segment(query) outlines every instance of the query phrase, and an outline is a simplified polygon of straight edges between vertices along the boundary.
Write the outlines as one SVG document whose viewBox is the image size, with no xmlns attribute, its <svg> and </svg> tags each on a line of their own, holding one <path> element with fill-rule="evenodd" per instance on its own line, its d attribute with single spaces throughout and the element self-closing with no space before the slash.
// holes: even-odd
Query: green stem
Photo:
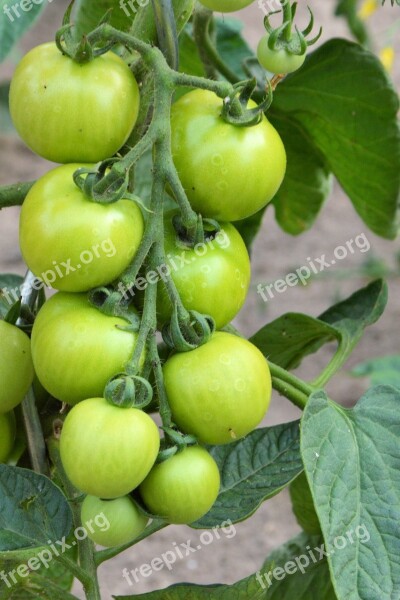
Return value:
<svg viewBox="0 0 400 600">
<path fill-rule="evenodd" d="M 290 400 L 297 406 L 302 409 L 304 409 L 309 397 L 315 390 L 313 386 L 308 384 L 283 368 L 269 361 L 268 362 L 272 379 L 273 388 Z"/>
<path fill-rule="evenodd" d="M 31 181 L 27 182 L 13 184 L 0 187 L 0 209 L 13 206 L 22 205 L 25 198 L 28 192 L 35 182 Z"/>
<path fill-rule="evenodd" d="M 79 557 L 79 566 L 67 557 L 60 557 L 60 561 L 66 566 L 83 585 L 86 595 L 87 600 L 101 600 L 97 574 L 97 566 L 95 560 L 94 544 L 87 536 L 86 539 L 77 541 Z M 78 499 L 81 495 L 71 483 L 66 475 L 61 461 L 59 449 L 59 441 L 54 438 L 50 438 L 47 443 L 50 456 L 65 493 L 69 499 L 73 516 L 74 528 L 81 527 L 80 503 Z"/>
<path fill-rule="evenodd" d="M 156 532 L 164 528 L 169 524 L 164 521 L 159 519 L 154 519 L 136 539 L 131 542 L 124 544 L 124 545 L 95 552 L 95 560 L 97 567 L 104 562 L 109 560 L 113 558 L 122 552 L 130 548 L 134 545 L 145 539 Z"/>
<path fill-rule="evenodd" d="M 311 382 L 309 383 L 315 388 L 320 388 L 324 387 L 331 378 L 343 365 L 347 358 L 347 349 L 343 347 L 339 346 L 336 352 L 330 362 L 320 374 L 320 375 Z"/>
<path fill-rule="evenodd" d="M 35 472 L 49 476 L 49 467 L 46 454 L 46 448 L 41 425 L 36 405 L 33 389 L 31 388 L 21 404 L 23 421 L 26 434 L 28 451 L 30 457 L 32 468 Z"/>
</svg>

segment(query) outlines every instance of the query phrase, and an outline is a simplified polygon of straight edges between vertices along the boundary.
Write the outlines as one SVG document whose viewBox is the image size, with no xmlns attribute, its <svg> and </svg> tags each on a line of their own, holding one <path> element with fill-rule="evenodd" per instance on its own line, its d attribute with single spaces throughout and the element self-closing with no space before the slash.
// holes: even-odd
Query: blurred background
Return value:
<svg viewBox="0 0 400 600">
<path fill-rule="evenodd" d="M 369 231 L 357 215 L 347 197 L 335 182 L 331 195 L 312 229 L 299 237 L 292 237 L 281 230 L 275 222 L 273 208 L 268 209 L 252 253 L 253 277 L 247 303 L 235 323 L 244 334 L 252 334 L 269 321 L 289 311 L 304 312 L 316 317 L 335 302 L 343 299 L 376 277 L 385 276 L 389 284 L 389 302 L 385 313 L 378 323 L 369 328 L 346 366 L 346 370 L 335 377 L 327 386 L 331 397 L 347 406 L 352 406 L 368 387 L 368 380 L 352 376 L 350 372 L 357 364 L 371 358 L 400 353 L 400 246 L 398 242 L 385 241 Z M 122 569 L 134 569 L 171 549 L 174 543 L 190 541 L 193 547 L 198 546 L 200 532 L 186 527 L 172 527 L 160 532 L 100 568 L 103 599 L 111 598 L 112 594 L 135 594 L 165 587 L 180 581 L 203 583 L 234 582 L 258 570 L 269 552 L 300 530 L 291 512 L 289 496 L 285 491 L 268 501 L 246 522 L 235 525 L 234 534 L 216 539 L 209 545 L 176 562 L 171 571 L 164 569 L 136 582 L 131 576 L 132 586 L 123 578 Z M 359 3 L 362 15 L 370 29 L 377 53 L 381 53 L 397 86 L 400 78 L 400 59 L 396 54 L 399 47 L 400 10 L 398 6 L 391 7 L 389 0 L 381 7 L 381 1 L 368 0 Z M 32 154 L 9 127 L 6 115 L 0 106 L 0 185 L 35 179 L 51 168 L 52 164 Z M 332 255 L 334 249 L 363 234 L 368 241 L 369 250 L 362 252 L 357 248 L 328 271 L 315 276 L 306 287 L 298 285 L 265 302 L 257 292 L 257 284 L 266 285 L 284 277 L 312 259 Z M 0 85 L 9 80 L 17 62 L 33 46 L 52 39 L 68 3 L 64 0 L 50 0 L 42 16 L 0 67 Z M 0 272 L 25 273 L 18 246 L 18 208 L 6 208 L 0 214 Z M 333 37 L 352 38 L 345 20 L 334 16 L 337 0 L 309 0 L 308 4 L 314 13 L 317 23 L 324 27 L 320 44 Z M 254 49 L 263 33 L 263 10 L 256 2 L 236 16 L 244 22 L 244 36 Z M 264 426 L 299 418 L 299 411 L 286 400 L 275 393 Z M 306 359 L 297 373 L 305 379 L 312 379 L 328 361 L 335 348 L 327 345 L 317 354 Z M 299 0 L 300 22 L 307 19 L 306 2 Z M 80 597 L 79 586 L 73 592 Z"/>
</svg>

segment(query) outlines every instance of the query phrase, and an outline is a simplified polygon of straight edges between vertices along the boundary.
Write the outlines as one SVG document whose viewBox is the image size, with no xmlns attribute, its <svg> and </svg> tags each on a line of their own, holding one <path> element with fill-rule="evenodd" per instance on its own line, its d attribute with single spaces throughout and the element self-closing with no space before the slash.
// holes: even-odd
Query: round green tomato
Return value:
<svg viewBox="0 0 400 600">
<path fill-rule="evenodd" d="M 65 471 L 72 484 L 84 493 L 105 499 L 111 499 L 126 495 L 142 482 L 154 464 L 158 454 L 160 441 L 157 427 L 152 419 L 143 411 L 133 408 L 121 408 L 110 404 L 103 398 L 90 398 L 79 403 L 71 409 L 63 425 L 60 438 L 60 456 Z"/>
<path fill-rule="evenodd" d="M 201 0 L 201 4 L 213 11 L 226 13 L 238 11 L 250 5 L 254 0 Z"/>
<path fill-rule="evenodd" d="M 148 521 L 147 517 L 140 513 L 133 501 L 129 496 L 124 496 L 110 500 L 105 500 L 92 496 L 86 496 L 81 507 L 81 519 L 83 527 L 86 529 L 89 538 L 97 544 L 106 547 L 112 547 L 121 545 L 132 541 L 143 532 Z"/>
<path fill-rule="evenodd" d="M 27 335 L 15 326 L 0 320 L 0 413 L 4 413 L 9 411 L 16 407 L 22 401 L 33 381 L 34 373 L 31 352 L 31 344 Z"/>
<path fill-rule="evenodd" d="M 5 463 L 7 460 L 13 448 L 16 434 L 16 423 L 14 414 L 12 411 L 7 413 L 0 413 L 0 463 Z"/>
<path fill-rule="evenodd" d="M 186 524 L 194 522 L 208 512 L 214 503 L 218 495 L 220 486 L 220 474 L 216 463 L 209 453 L 203 448 L 199 446 L 189 446 L 166 460 L 154 466 L 147 477 L 140 486 L 140 493 L 148 509 L 154 514 L 165 518 L 168 522 L 178 524 Z"/>
<path fill-rule="evenodd" d="M 289 53 L 286 49 L 280 48 L 282 49 L 271 50 L 268 45 L 269 33 L 262 37 L 258 45 L 257 52 L 258 62 L 268 71 L 275 74 L 286 74 L 291 73 L 299 69 L 305 61 L 306 53 L 302 55 L 297 55 Z"/>
<path fill-rule="evenodd" d="M 172 224 L 172 218 L 175 213 L 170 213 L 165 221 L 165 233 L 164 244 L 166 256 L 166 267 L 170 270 L 171 274 L 185 307 L 213 317 L 218 329 L 228 324 L 237 314 L 244 304 L 250 283 L 251 271 L 248 253 L 242 238 L 234 226 L 229 223 L 221 223 L 221 229 L 214 237 L 196 245 L 192 248 L 186 246 L 177 239 L 175 230 Z M 157 309 L 160 323 L 165 323 L 171 316 L 172 306 L 164 285 L 160 284 L 158 288 Z"/>
<path fill-rule="evenodd" d="M 103 314 L 90 304 L 85 294 L 72 294 L 60 292 L 49 299 L 42 307 L 35 321 L 32 332 L 32 357 L 36 373 L 44 388 L 57 399 L 72 405 L 84 399 L 103 395 L 105 385 L 110 378 L 124 371 L 125 366 L 131 357 L 137 340 L 137 333 L 124 331 L 120 327 L 127 327 L 127 321 L 121 318 Z"/>
<path fill-rule="evenodd" d="M 122 200 L 109 204 L 102 204 L 90 201 L 74 183 L 72 173 L 82 165 L 70 164 L 61 166 L 51 171 L 37 181 L 28 193 L 22 208 L 20 218 L 20 248 L 25 261 L 32 272 L 47 285 L 63 291 L 81 292 L 110 283 L 124 271 L 131 261 L 141 242 L 144 226 L 141 210 L 135 202 L 130 200 Z"/>
<path fill-rule="evenodd" d="M 235 221 L 243 219 L 255 213 L 271 201 L 278 190 L 284 178 L 286 166 L 286 154 L 280 135 L 264 116 L 259 124 L 251 127 L 239 127 L 226 122 L 221 118 L 222 100 L 210 91 L 196 90 L 181 97 L 172 107 L 172 147 L 173 159 L 183 185 L 193 208 L 204 216 L 214 218 L 221 221 Z M 255 102 L 249 101 L 249 108 L 255 107 Z"/>
<path fill-rule="evenodd" d="M 13 76 L 10 89 L 10 113 L 17 131 L 26 144 L 35 152 L 50 161 L 61 163 L 86 162 L 96 163 L 115 154 L 126 141 L 136 121 L 139 109 L 139 89 L 133 74 L 121 58 L 111 51 L 85 64 L 79 64 L 60 52 L 53 42 L 34 47 L 20 62 Z"/>
<path fill-rule="evenodd" d="M 204 444 L 224 444 L 232 442 L 250 433 L 262 420 L 269 406 L 271 394 L 271 378 L 268 365 L 265 358 L 257 348 L 247 340 L 225 332 L 216 332 L 209 342 L 189 352 L 175 354 L 164 364 L 164 373 L 165 385 L 174 421 L 182 431 L 193 434 Z"/>
</svg>

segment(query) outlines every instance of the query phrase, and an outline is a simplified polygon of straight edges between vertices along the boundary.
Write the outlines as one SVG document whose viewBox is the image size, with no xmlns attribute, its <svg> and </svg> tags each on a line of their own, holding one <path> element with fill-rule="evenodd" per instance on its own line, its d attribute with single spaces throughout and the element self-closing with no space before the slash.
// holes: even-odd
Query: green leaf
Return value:
<svg viewBox="0 0 400 600">
<path fill-rule="evenodd" d="M 301 533 L 270 554 L 267 559 L 262 570 L 263 576 L 263 583 L 266 587 L 266 600 L 337 600 L 335 593 L 330 580 L 330 575 L 327 561 L 324 557 L 320 557 L 320 549 L 323 542 L 321 536 L 312 536 L 305 533 Z M 274 569 L 281 569 L 275 572 L 278 578 L 274 577 Z"/>
<path fill-rule="evenodd" d="M 350 30 L 360 44 L 365 45 L 370 45 L 371 41 L 369 37 L 368 30 L 363 20 L 359 16 L 359 0 L 338 0 L 335 14 L 338 16 L 343 16 L 347 21 Z"/>
<path fill-rule="evenodd" d="M 7 56 L 16 42 L 19 40 L 29 27 L 31 27 L 36 19 L 47 4 L 46 0 L 35 2 L 25 2 L 24 4 L 27 8 L 23 11 L 21 2 L 11 2 L 8 0 L 0 0 L 0 62 L 2 62 Z"/>
<path fill-rule="evenodd" d="M 391 385 L 400 388 L 400 355 L 393 355 L 374 359 L 367 361 L 356 366 L 351 372 L 351 374 L 357 377 L 362 377 L 369 376 L 372 385 L 385 384 Z"/>
<path fill-rule="evenodd" d="M 325 200 L 329 195 L 331 191 L 332 178 L 330 172 L 323 158 L 305 131 L 301 128 L 297 122 L 284 115 L 271 116 L 271 122 L 277 129 L 283 140 L 287 155 L 287 169 L 284 181 L 273 201 L 275 208 L 277 221 L 284 231 L 293 235 L 298 235 L 311 228 Z"/>
<path fill-rule="evenodd" d="M 298 313 L 287 313 L 265 326 L 254 335 L 250 339 L 263 353 L 269 360 L 288 370 L 297 367 L 305 356 L 315 353 L 326 343 L 336 339 L 340 345 L 335 360 L 335 370 L 339 369 L 347 359 L 362 336 L 364 329 L 377 321 L 384 311 L 387 301 L 387 284 L 381 280 L 376 280 L 326 311 L 317 319 Z"/>
<path fill-rule="evenodd" d="M 316 392 L 310 397 L 303 415 L 301 429 L 301 449 L 305 468 L 324 537 L 334 586 L 339 600 L 391 600 L 400 597 L 400 537 L 398 533 L 400 512 L 400 390 L 389 386 L 378 386 L 369 390 L 359 401 L 354 409 L 346 410 L 329 400 L 323 391 Z"/>
<path fill-rule="evenodd" d="M 316 535 L 321 534 L 321 530 L 317 514 L 316 513 L 310 489 L 304 471 L 290 484 L 289 489 L 293 511 L 299 524 L 305 532 L 311 535 Z"/>
<path fill-rule="evenodd" d="M 14 131 L 14 127 L 12 123 L 9 111 L 9 104 L 8 100 L 10 83 L 8 82 L 0 83 L 0 133 L 8 133 Z"/>
<path fill-rule="evenodd" d="M 255 55 L 241 35 L 244 26 L 242 22 L 228 17 L 216 18 L 217 30 L 217 50 L 223 60 L 236 75 L 242 79 L 248 78 L 241 65 L 248 58 Z"/>
<path fill-rule="evenodd" d="M 30 554 L 26 549 L 47 546 L 49 540 L 53 541 L 61 540 L 69 534 L 72 524 L 72 514 L 66 499 L 59 488 L 52 483 L 50 479 L 26 469 L 4 465 L 0 465 L 0 558 L 17 558 L 21 556 L 25 557 Z"/>
<path fill-rule="evenodd" d="M 20 296 L 20 289 L 24 279 L 20 276 L 15 274 L 0 274 L 0 318 L 4 319 L 4 318 L 9 312 L 12 307 L 18 300 Z"/>
<path fill-rule="evenodd" d="M 18 585 L 16 584 L 9 588 L 3 584 L 0 588 L 0 600 L 32 600 L 36 598 L 38 600 L 53 600 L 56 598 L 60 600 L 77 600 L 77 597 L 71 594 L 46 577 L 36 575 L 33 577 L 29 576 L 26 580 L 22 580 Z"/>
<path fill-rule="evenodd" d="M 391 239 L 396 236 L 398 228 L 398 193 L 400 181 L 400 139 L 397 117 L 399 105 L 398 97 L 379 59 L 355 43 L 339 39 L 329 41 L 312 53 L 299 71 L 289 76 L 275 91 L 272 115 L 276 115 L 276 111 L 296 120 L 324 157 L 329 168 L 335 175 L 353 203 L 356 210 L 369 228 L 380 236 Z"/>
<path fill-rule="evenodd" d="M 254 513 L 265 500 L 277 494 L 297 476 L 303 468 L 299 453 L 299 436 L 298 421 L 267 428 L 257 429 L 243 439 L 228 445 L 210 447 L 210 452 L 218 464 L 221 475 L 221 486 L 219 495 L 211 510 L 203 517 L 190 526 L 196 528 L 211 528 L 225 521 L 230 520 L 234 523 L 244 520 Z"/>
</svg>

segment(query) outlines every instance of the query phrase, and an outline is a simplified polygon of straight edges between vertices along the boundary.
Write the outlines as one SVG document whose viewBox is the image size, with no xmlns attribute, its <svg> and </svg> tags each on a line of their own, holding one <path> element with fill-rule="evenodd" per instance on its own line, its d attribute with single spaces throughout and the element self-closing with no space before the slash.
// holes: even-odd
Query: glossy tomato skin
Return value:
<svg viewBox="0 0 400 600">
<path fill-rule="evenodd" d="M 244 304 L 250 283 L 251 273 L 250 261 L 246 247 L 239 233 L 231 223 L 221 223 L 221 230 L 212 238 L 191 248 L 178 240 L 172 222 L 175 211 L 166 215 L 164 244 L 166 256 L 166 265 L 171 269 L 171 274 L 185 307 L 213 317 L 217 328 L 221 328 L 228 324 L 237 314 Z M 171 317 L 172 305 L 162 282 L 158 287 L 157 311 L 160 323 L 166 322 Z"/>
<path fill-rule="evenodd" d="M 34 47 L 20 62 L 12 79 L 10 91 L 10 113 L 17 131 L 26 144 L 35 152 L 48 160 L 59 163 L 87 162 L 95 163 L 115 154 L 126 141 L 136 121 L 139 109 L 139 91 L 137 83 L 128 66 L 115 53 L 109 52 L 85 64 L 79 64 L 60 52 L 53 42 Z"/>
<path fill-rule="evenodd" d="M 157 427 L 150 417 L 142 411 L 134 408 L 121 408 L 110 404 L 103 398 L 91 398 L 81 402 L 72 408 L 63 425 L 60 440 L 60 454 L 63 466 L 68 477 L 75 487 L 87 494 L 106 499 L 111 499 L 126 495 L 140 484 L 148 474 L 157 457 L 160 441 Z"/>
<path fill-rule="evenodd" d="M 209 453 L 203 448 L 199 446 L 189 446 L 165 461 L 155 465 L 140 487 L 140 493 L 146 505 L 153 514 L 164 517 L 168 522 L 178 524 L 186 524 L 194 522 L 208 512 L 214 503 L 218 495 L 220 486 L 220 474 L 216 463 Z"/>
<path fill-rule="evenodd" d="M 227 13 L 231 12 L 238 11 L 252 4 L 254 0 L 201 0 L 201 4 L 213 11 Z"/>
<path fill-rule="evenodd" d="M 247 340 L 225 332 L 216 332 L 209 342 L 190 352 L 178 353 L 169 358 L 164 366 L 165 385 L 174 421 L 182 431 L 194 434 L 200 442 L 208 444 L 226 444 L 241 438 L 251 432 L 262 420 L 269 406 L 271 394 L 271 378 L 267 362 L 259 350 Z"/>
<path fill-rule="evenodd" d="M 283 180 L 286 167 L 286 154 L 280 135 L 264 116 L 259 124 L 251 127 L 239 127 L 225 122 L 221 116 L 222 100 L 210 91 L 196 90 L 181 97 L 172 107 L 172 147 L 173 159 L 183 185 L 193 208 L 204 216 L 214 218 L 220 221 L 235 221 L 243 219 L 253 214 L 270 202 L 278 190 Z M 254 102 L 250 101 L 249 108 L 254 107 Z"/>
<path fill-rule="evenodd" d="M 10 455 L 13 448 L 16 435 L 16 424 L 15 417 L 13 411 L 8 412 L 0 414 L 0 463 L 5 463 Z"/>
<path fill-rule="evenodd" d="M 32 332 L 32 357 L 36 373 L 44 388 L 57 399 L 72 405 L 84 399 L 103 395 L 105 385 L 111 377 L 123 371 L 132 354 L 137 338 L 137 333 L 124 331 L 119 328 L 128 326 L 127 321 L 121 318 L 104 315 L 90 304 L 86 294 L 73 294 L 58 292 L 43 305 L 35 321 Z"/>
<path fill-rule="evenodd" d="M 289 74 L 299 69 L 305 63 L 306 53 L 300 56 L 289 53 L 286 49 L 271 50 L 268 45 L 269 34 L 265 34 L 261 39 L 258 45 L 257 52 L 258 62 L 268 71 L 275 74 Z"/>
<path fill-rule="evenodd" d="M 148 521 L 147 517 L 140 513 L 133 501 L 129 496 L 124 496 L 110 500 L 105 500 L 92 496 L 86 496 L 81 506 L 81 521 L 87 532 L 89 538 L 97 544 L 106 547 L 115 547 L 132 541 L 143 532 Z"/>
<path fill-rule="evenodd" d="M 28 336 L 22 331 L 15 326 L 0 320 L 0 413 L 4 413 L 10 411 L 18 405 L 22 401 L 33 381 L 34 373 L 31 352 L 31 345 Z"/>
<path fill-rule="evenodd" d="M 20 248 L 25 261 L 34 274 L 55 289 L 71 292 L 83 292 L 98 286 L 106 285 L 118 277 L 128 266 L 140 245 L 144 228 L 142 213 L 138 205 L 132 200 L 122 200 L 109 204 L 102 204 L 91 201 L 74 183 L 72 178 L 74 171 L 83 165 L 71 164 L 61 166 L 51 171 L 37 181 L 26 196 L 20 215 Z"/>
</svg>

